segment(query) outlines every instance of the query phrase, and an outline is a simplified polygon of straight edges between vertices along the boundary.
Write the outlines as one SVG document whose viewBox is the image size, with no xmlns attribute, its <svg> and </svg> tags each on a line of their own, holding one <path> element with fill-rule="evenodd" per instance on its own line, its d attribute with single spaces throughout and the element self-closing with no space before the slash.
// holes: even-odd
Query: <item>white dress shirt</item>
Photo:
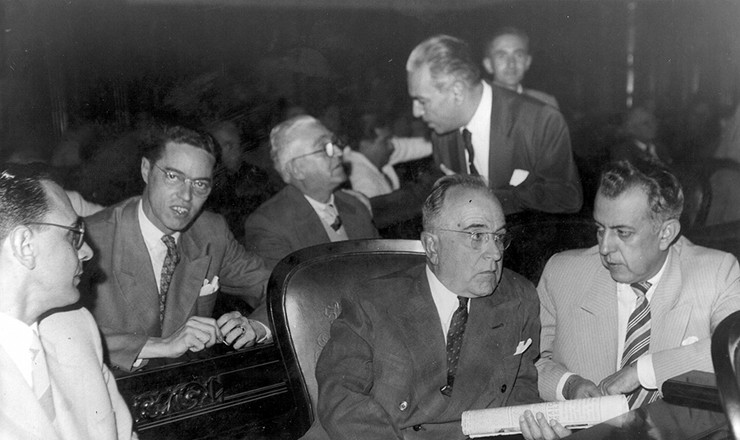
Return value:
<svg viewBox="0 0 740 440">
<path fill-rule="evenodd" d="M 167 254 L 167 247 L 161 239 L 165 234 L 154 225 L 147 217 L 143 210 L 143 203 L 139 200 L 138 207 L 138 220 L 141 232 L 150 257 L 150 260 L 155 278 L 158 291 L 161 283 L 161 275 L 163 264 Z M 175 242 L 179 242 L 180 232 L 176 232 L 171 234 L 175 240 Z"/>
<path fill-rule="evenodd" d="M 477 171 L 488 182 L 489 170 L 490 136 L 492 109 L 492 88 L 485 81 L 481 81 L 483 87 L 483 91 L 480 102 L 471 120 L 463 127 L 459 130 L 468 129 L 471 133 L 471 138 L 475 156 L 473 161 Z M 468 157 L 467 150 L 465 154 L 467 159 Z"/>
<path fill-rule="evenodd" d="M 344 224 L 337 230 L 334 230 L 331 226 L 339 214 L 334 201 L 334 194 L 331 194 L 328 203 L 321 203 L 304 194 L 304 196 L 322 221 L 322 225 L 326 232 L 332 242 L 349 240 L 347 234 Z"/>
<path fill-rule="evenodd" d="M 30 349 L 33 336 L 33 332 L 38 333 L 38 324 L 34 323 L 30 327 L 23 322 L 3 313 L 0 313 L 0 345 L 15 364 L 30 387 L 33 387 L 32 370 L 32 357 Z"/>
<path fill-rule="evenodd" d="M 427 265 L 426 272 L 433 300 L 437 310 L 442 327 L 444 337 L 446 341 L 452 317 L 455 311 L 460 305 L 459 300 L 457 295 L 445 287 Z M 468 311 L 470 308 L 470 302 L 468 302 Z"/>
</svg>

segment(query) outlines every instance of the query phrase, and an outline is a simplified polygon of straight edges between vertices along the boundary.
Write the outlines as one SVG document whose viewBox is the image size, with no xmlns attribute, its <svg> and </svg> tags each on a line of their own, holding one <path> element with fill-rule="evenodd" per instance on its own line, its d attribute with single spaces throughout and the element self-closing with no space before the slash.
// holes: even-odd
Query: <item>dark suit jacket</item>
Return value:
<svg viewBox="0 0 740 440">
<path fill-rule="evenodd" d="M 221 291 L 241 297 L 253 308 L 261 306 L 252 316 L 268 325 L 264 308 L 264 290 L 269 274 L 259 256 L 248 252 L 235 240 L 222 216 L 203 211 L 180 237 L 178 247 L 181 258 L 174 272 L 167 299 L 164 321 L 160 332 L 158 291 L 149 254 L 139 227 L 137 213 L 140 197 L 135 197 L 87 218 L 87 239 L 95 253 L 93 259 L 85 265 L 85 278 L 81 284 L 83 303 L 90 308 L 103 333 L 112 365 L 129 370 L 149 337 L 166 337 L 172 334 L 192 316 L 211 317 L 217 295 L 198 296 L 205 280 L 211 281 L 218 275 Z"/>
<path fill-rule="evenodd" d="M 287 186 L 253 212 L 245 221 L 245 246 L 261 255 L 269 269 L 272 269 L 280 260 L 294 251 L 315 245 L 330 242 L 321 219 L 300 191 L 291 185 Z M 368 209 L 355 197 L 342 191 L 336 191 L 334 194 L 336 207 L 341 218 L 349 239 L 375 238 L 379 237 Z"/>
<path fill-rule="evenodd" d="M 572 153 L 568 128 L 559 111 L 533 98 L 493 85 L 492 108 L 490 130 L 489 183 L 503 205 L 505 215 L 527 209 L 555 213 L 570 213 L 579 211 L 582 204 L 582 190 Z M 438 164 L 443 163 L 450 169 L 459 173 L 467 173 L 464 144 L 459 129 L 443 135 L 432 134 L 434 159 Z M 528 177 L 518 186 L 508 185 L 515 169 L 529 171 Z"/>
<path fill-rule="evenodd" d="M 5 351 L 0 347 L 0 388 L 2 395 L 0 402 L 0 439 L 51 440 L 73 439 L 78 440 L 123 440 L 132 438 L 132 419 L 127 406 L 117 389 L 115 379 L 103 362 L 103 355 L 99 332 L 91 315 L 83 308 L 74 310 L 54 313 L 41 320 L 38 327 L 47 362 L 56 420 L 50 420 L 16 365 Z"/>
<path fill-rule="evenodd" d="M 309 434 L 320 438 L 345 439 L 462 439 L 461 415 L 464 410 L 508 406 L 539 401 L 534 361 L 538 354 L 539 320 L 539 304 L 533 284 L 506 268 L 500 284 L 491 296 L 472 299 L 453 392 L 449 398 L 441 394 L 440 388 L 446 384 L 447 365 L 445 339 L 423 265 L 388 276 L 372 280 L 351 300 L 343 300 L 341 316 L 332 324 L 330 338 L 318 361 L 316 375 L 319 387 L 318 409 L 321 425 L 315 424 Z M 524 353 L 515 355 L 518 344 L 529 339 L 533 342 Z"/>
</svg>

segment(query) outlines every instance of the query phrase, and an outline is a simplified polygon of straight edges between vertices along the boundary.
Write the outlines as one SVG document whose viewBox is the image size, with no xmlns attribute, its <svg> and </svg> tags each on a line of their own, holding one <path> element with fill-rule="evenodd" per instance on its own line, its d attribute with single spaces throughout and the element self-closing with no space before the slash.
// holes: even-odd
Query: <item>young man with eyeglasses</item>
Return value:
<svg viewBox="0 0 740 440">
<path fill-rule="evenodd" d="M 264 290 L 269 274 L 260 257 L 247 251 L 235 240 L 224 219 L 219 215 L 201 210 L 211 190 L 217 147 L 210 136 L 181 127 L 167 127 L 153 132 L 144 146 L 140 173 L 147 186 L 142 194 L 87 218 L 89 240 L 96 250 L 85 285 L 90 294 L 82 300 L 91 309 L 105 337 L 111 364 L 128 371 L 144 365 L 151 359 L 179 357 L 188 351 L 198 351 L 222 341 L 239 349 L 271 338 L 264 306 Z M 256 311 L 248 318 L 235 311 L 227 313 L 216 319 L 211 317 L 219 290 L 240 297 Z"/>
<path fill-rule="evenodd" d="M 342 312 L 332 325 L 330 339 L 320 355 L 316 370 L 319 392 L 318 409 L 319 419 L 304 438 L 464 439 L 460 421 L 464 410 L 516 405 L 539 401 L 535 363 L 539 346 L 539 302 L 533 285 L 523 277 L 503 268 L 504 253 L 510 242 L 501 205 L 481 177 L 455 175 L 441 178 L 434 186 L 424 205 L 421 241 L 426 253 L 426 263 L 369 281 L 341 303 Z"/>
<path fill-rule="evenodd" d="M 342 147 L 331 132 L 313 117 L 303 115 L 292 118 L 273 128 L 270 135 L 271 151 L 274 166 L 285 182 L 287 186 L 253 212 L 245 221 L 245 244 L 263 257 L 267 266 L 271 269 L 283 258 L 292 252 L 313 245 L 350 239 L 375 238 L 379 237 L 368 208 L 354 195 L 339 189 L 348 179 L 342 162 Z"/>
<path fill-rule="evenodd" d="M 131 415 L 116 386 L 115 380 L 103 361 L 103 351 L 98 329 L 92 316 L 83 308 L 69 309 L 81 297 L 77 289 L 84 262 L 92 257 L 92 250 L 84 241 L 84 224 L 74 211 L 63 189 L 46 175 L 31 167 L 14 165 L 0 168 L 0 391 L 0 439 L 31 439 L 120 440 L 134 438 Z"/>
</svg>

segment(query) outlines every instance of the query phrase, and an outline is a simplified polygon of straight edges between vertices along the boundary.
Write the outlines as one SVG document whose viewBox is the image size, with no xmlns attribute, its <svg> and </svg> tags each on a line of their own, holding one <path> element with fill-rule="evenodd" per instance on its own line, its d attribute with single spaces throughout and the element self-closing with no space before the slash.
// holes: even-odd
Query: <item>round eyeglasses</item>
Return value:
<svg viewBox="0 0 740 440">
<path fill-rule="evenodd" d="M 175 188 L 178 188 L 186 184 L 189 184 L 194 194 L 200 197 L 205 197 L 209 195 L 212 189 L 212 183 L 210 179 L 196 179 L 190 178 L 177 171 L 162 168 L 155 163 L 151 163 L 164 174 L 164 183 L 168 186 Z"/>
<path fill-rule="evenodd" d="M 332 158 L 335 156 L 342 156 L 343 145 L 336 139 L 332 139 L 324 144 L 323 148 L 307 153 L 296 156 L 289 160 L 293 160 L 312 155 L 317 154 L 324 153 L 327 157 Z"/>
<path fill-rule="evenodd" d="M 468 235 L 470 247 L 475 250 L 479 250 L 492 239 L 499 251 L 504 251 L 509 247 L 512 241 L 512 236 L 508 233 L 487 232 L 479 231 L 464 231 L 438 228 L 443 231 L 452 232 Z"/>
</svg>

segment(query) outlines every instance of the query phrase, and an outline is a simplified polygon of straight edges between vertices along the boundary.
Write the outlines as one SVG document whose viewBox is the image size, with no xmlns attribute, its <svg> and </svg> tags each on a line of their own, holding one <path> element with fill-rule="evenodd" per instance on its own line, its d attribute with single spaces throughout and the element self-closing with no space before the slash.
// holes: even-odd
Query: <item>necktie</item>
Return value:
<svg viewBox="0 0 740 440">
<path fill-rule="evenodd" d="M 467 306 L 469 298 L 463 297 L 458 297 L 459 301 L 459 306 L 453 314 L 447 336 L 447 346 L 446 344 L 448 372 L 447 373 L 447 385 L 440 390 L 444 395 L 449 396 L 452 394 L 453 387 L 464 335 L 465 328 L 468 317 L 468 313 Z"/>
<path fill-rule="evenodd" d="M 650 309 L 646 294 L 651 285 L 649 282 L 630 284 L 637 296 L 637 304 L 636 308 L 629 317 L 621 366 L 623 368 L 635 362 L 642 356 L 648 353 L 650 341 Z M 653 402 L 658 399 L 658 394 L 657 390 L 648 390 L 641 387 L 628 395 L 628 402 L 631 409 Z"/>
<path fill-rule="evenodd" d="M 334 220 L 330 225 L 330 226 L 334 231 L 338 231 L 341 228 L 342 224 L 342 220 L 333 204 L 328 204 L 328 210 L 330 214 L 335 216 Z"/>
<path fill-rule="evenodd" d="M 34 394 L 42 407 L 52 421 L 55 419 L 55 412 L 53 404 L 52 393 L 45 354 L 38 335 L 34 332 L 33 333 L 30 349 L 32 360 L 32 378 Z"/>
<path fill-rule="evenodd" d="M 474 164 L 474 159 L 475 155 L 472 142 L 472 135 L 470 131 L 466 129 L 463 129 L 462 133 L 464 145 L 468 155 L 469 174 L 471 175 L 478 176 L 479 174 Z"/>
<path fill-rule="evenodd" d="M 161 239 L 167 247 L 167 253 L 163 265 L 161 274 L 159 296 L 160 325 L 163 323 L 167 293 L 170 285 L 175 268 L 179 261 L 179 257 L 175 240 L 171 235 L 164 235 Z"/>
</svg>

